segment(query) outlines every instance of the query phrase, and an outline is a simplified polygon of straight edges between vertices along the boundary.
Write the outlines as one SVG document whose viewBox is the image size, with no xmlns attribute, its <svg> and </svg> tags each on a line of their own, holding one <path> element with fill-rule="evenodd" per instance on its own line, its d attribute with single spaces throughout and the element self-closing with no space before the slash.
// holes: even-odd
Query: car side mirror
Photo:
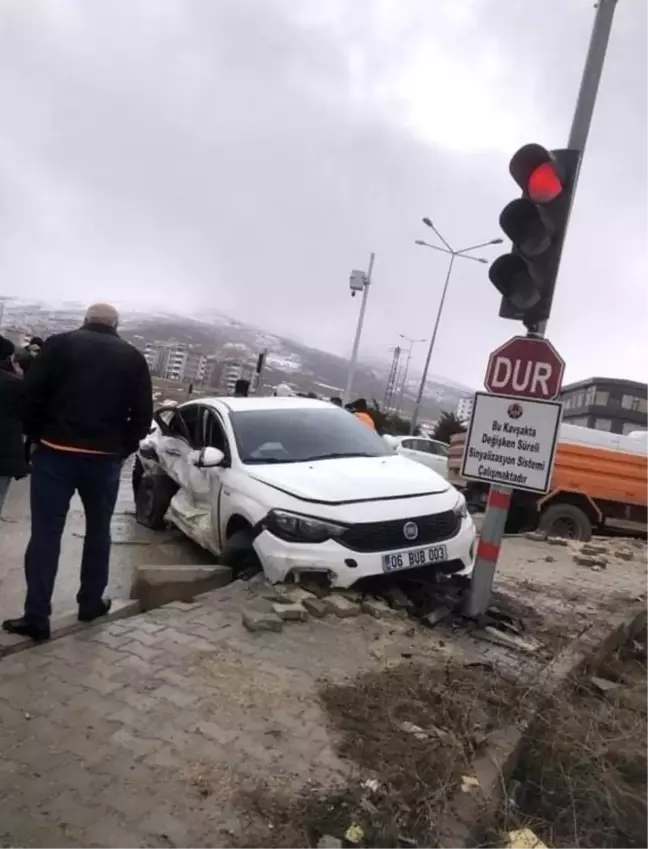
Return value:
<svg viewBox="0 0 648 849">
<path fill-rule="evenodd" d="M 225 458 L 224 452 L 214 447 L 208 446 L 196 451 L 192 451 L 189 459 L 193 466 L 200 468 L 212 468 L 221 466 Z"/>
</svg>

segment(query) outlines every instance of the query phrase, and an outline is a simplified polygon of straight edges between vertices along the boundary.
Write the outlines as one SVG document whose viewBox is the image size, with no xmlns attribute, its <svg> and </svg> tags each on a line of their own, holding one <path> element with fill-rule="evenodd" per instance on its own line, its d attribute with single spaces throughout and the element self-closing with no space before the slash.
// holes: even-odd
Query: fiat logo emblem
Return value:
<svg viewBox="0 0 648 849">
<path fill-rule="evenodd" d="M 419 531 L 418 527 L 415 522 L 410 521 L 404 524 L 403 528 L 403 532 L 404 536 L 407 540 L 412 541 L 418 537 Z"/>
</svg>

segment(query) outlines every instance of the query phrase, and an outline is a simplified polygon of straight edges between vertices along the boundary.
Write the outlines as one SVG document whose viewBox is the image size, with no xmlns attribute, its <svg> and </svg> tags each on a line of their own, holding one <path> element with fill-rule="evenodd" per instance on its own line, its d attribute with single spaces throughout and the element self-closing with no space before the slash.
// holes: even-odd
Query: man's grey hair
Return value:
<svg viewBox="0 0 648 849">
<path fill-rule="evenodd" d="M 99 303 L 91 305 L 87 310 L 84 321 L 86 325 L 92 323 L 105 325 L 117 329 L 119 322 L 119 314 L 116 308 L 111 305 L 104 303 Z"/>
</svg>

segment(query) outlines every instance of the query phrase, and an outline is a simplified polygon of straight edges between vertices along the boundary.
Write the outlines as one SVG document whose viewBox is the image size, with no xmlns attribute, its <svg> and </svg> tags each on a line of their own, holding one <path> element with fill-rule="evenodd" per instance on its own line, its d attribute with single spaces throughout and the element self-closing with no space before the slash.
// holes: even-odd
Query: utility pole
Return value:
<svg viewBox="0 0 648 849">
<path fill-rule="evenodd" d="M 565 218 L 556 259 L 553 263 L 553 278 L 550 282 L 552 294 L 557 273 L 578 179 L 595 107 L 601 75 L 603 70 L 617 0 L 598 0 L 594 22 L 568 141 L 568 152 L 574 152 L 577 157 L 570 184 L 569 205 Z M 507 486 L 491 485 L 472 578 L 466 612 L 468 616 L 475 618 L 486 613 L 490 600 L 497 560 L 511 500 L 513 489 Z M 545 338 L 548 316 L 542 317 L 527 335 L 531 337 Z"/>
<path fill-rule="evenodd" d="M 353 271 L 350 280 L 350 286 L 352 297 L 354 297 L 357 291 L 362 290 L 363 294 L 357 326 L 350 360 L 346 387 L 342 398 L 343 404 L 349 403 L 352 388 L 354 375 L 357 362 L 360 340 L 363 328 L 369 290 L 375 258 L 375 253 L 371 252 L 368 267 L 366 274 L 361 271 Z"/>
<path fill-rule="evenodd" d="M 401 346 L 396 346 L 394 350 L 391 366 L 386 386 L 383 402 L 384 413 L 391 413 L 393 405 L 395 391 L 398 378 L 400 359 L 402 351 Z"/>
</svg>

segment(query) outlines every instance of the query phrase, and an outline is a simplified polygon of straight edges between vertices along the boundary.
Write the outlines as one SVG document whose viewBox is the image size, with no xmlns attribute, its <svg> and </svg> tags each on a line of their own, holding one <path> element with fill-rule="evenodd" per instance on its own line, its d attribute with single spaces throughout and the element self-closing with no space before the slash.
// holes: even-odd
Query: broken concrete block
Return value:
<svg viewBox="0 0 648 849">
<path fill-rule="evenodd" d="M 634 558 L 634 552 L 629 549 L 619 549 L 615 551 L 615 556 L 620 559 L 627 561 L 632 561 Z"/>
<path fill-rule="evenodd" d="M 534 541 L 543 542 L 547 540 L 547 536 L 546 533 L 535 531 L 525 533 L 525 537 L 530 540 Z"/>
<path fill-rule="evenodd" d="M 308 575 L 300 577 L 299 587 L 317 598 L 325 598 L 330 592 L 330 582 L 326 576 L 322 576 L 322 580 L 318 580 L 317 575 Z"/>
<path fill-rule="evenodd" d="M 362 592 L 356 589 L 352 588 L 334 590 L 332 594 L 335 595 L 340 595 L 350 601 L 357 604 L 361 603 L 364 597 Z"/>
<path fill-rule="evenodd" d="M 451 612 L 450 608 L 445 606 L 441 606 L 436 608 L 422 617 L 422 622 L 431 627 L 433 627 L 440 622 L 449 616 Z"/>
<path fill-rule="evenodd" d="M 413 609 L 414 605 L 412 601 L 408 597 L 401 588 L 397 586 L 394 586 L 387 589 L 384 594 L 385 598 L 391 607 L 395 609 L 405 610 L 409 610 Z"/>
<path fill-rule="evenodd" d="M 619 689 L 620 685 L 618 682 L 596 676 L 591 677 L 591 683 L 594 687 L 597 690 L 604 695 Z"/>
<path fill-rule="evenodd" d="M 271 631 L 278 632 L 282 630 L 283 622 L 273 611 L 266 611 L 255 609 L 247 609 L 242 612 L 242 619 L 243 623 L 248 630 L 253 632 L 260 631 Z"/>
<path fill-rule="evenodd" d="M 586 543 L 582 545 L 580 550 L 581 554 L 588 556 L 594 556 L 606 554 L 607 550 L 606 546 L 604 545 L 592 543 Z"/>
<path fill-rule="evenodd" d="M 580 565 L 587 566 L 592 568 L 596 567 L 605 568 L 608 561 L 606 557 L 602 556 L 594 556 L 588 555 L 576 554 L 572 556 L 574 562 Z"/>
<path fill-rule="evenodd" d="M 557 546 L 561 546 L 565 547 L 568 546 L 569 542 L 566 538 L 560 537 L 547 537 L 547 541 L 550 545 Z"/>
<path fill-rule="evenodd" d="M 322 618 L 331 612 L 331 606 L 326 598 L 318 598 L 314 596 L 313 597 L 304 599 L 302 604 L 308 613 L 317 618 Z"/>
<path fill-rule="evenodd" d="M 341 618 L 345 618 L 357 616 L 360 612 L 360 606 L 352 602 L 340 595 L 330 595 L 326 600 L 329 604 L 332 611 L 336 615 Z"/>
<path fill-rule="evenodd" d="M 142 611 L 146 611 L 174 601 L 192 601 L 197 595 L 226 586 L 232 582 L 232 570 L 227 566 L 222 565 L 206 566 L 142 565 L 137 567 L 132 581 L 131 598 L 139 600 Z"/>
<path fill-rule="evenodd" d="M 304 606 L 300 603 L 274 603 L 272 606 L 274 612 L 278 617 L 284 621 L 307 621 L 308 617 L 308 612 Z"/>
<path fill-rule="evenodd" d="M 391 609 L 387 603 L 378 599 L 366 598 L 361 605 L 361 611 L 378 619 L 387 617 L 394 614 L 395 611 Z"/>
</svg>

